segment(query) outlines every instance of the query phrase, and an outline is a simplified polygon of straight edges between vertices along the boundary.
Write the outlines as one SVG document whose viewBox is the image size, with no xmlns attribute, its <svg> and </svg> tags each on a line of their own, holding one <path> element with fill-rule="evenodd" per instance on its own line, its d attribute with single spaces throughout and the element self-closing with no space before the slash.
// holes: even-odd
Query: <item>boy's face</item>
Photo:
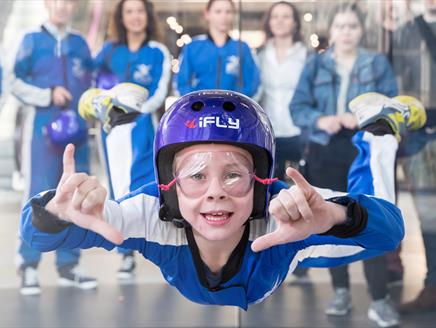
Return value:
<svg viewBox="0 0 436 328">
<path fill-rule="evenodd" d="M 49 14 L 49 18 L 52 23 L 58 26 L 64 26 L 70 23 L 74 12 L 75 4 L 75 0 L 45 0 L 45 5 L 47 9 Z"/>
<path fill-rule="evenodd" d="M 193 145 L 177 153 L 174 161 L 173 170 L 178 179 L 176 184 L 179 208 L 183 218 L 190 223 L 194 230 L 204 238 L 210 241 L 224 241 L 240 235 L 243 225 L 247 220 L 252 212 L 254 191 L 252 175 L 253 171 L 253 160 L 249 152 L 235 146 L 215 144 Z"/>
</svg>

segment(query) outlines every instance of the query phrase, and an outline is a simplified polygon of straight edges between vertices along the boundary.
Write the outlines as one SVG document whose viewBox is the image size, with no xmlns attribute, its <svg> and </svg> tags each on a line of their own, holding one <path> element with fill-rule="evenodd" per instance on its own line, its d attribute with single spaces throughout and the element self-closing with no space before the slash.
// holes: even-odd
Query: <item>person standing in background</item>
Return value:
<svg viewBox="0 0 436 328">
<path fill-rule="evenodd" d="M 88 46 L 82 36 L 70 31 L 69 27 L 75 7 L 75 0 L 46 0 L 45 4 L 49 15 L 49 20 L 33 32 L 25 34 L 16 57 L 11 79 L 11 91 L 21 102 L 29 107 L 24 124 L 22 158 L 22 170 L 26 183 L 23 197 L 25 201 L 44 189 L 54 189 L 59 182 L 62 172 L 62 150 L 56 148 L 45 133 L 49 124 L 64 114 L 68 108 L 73 119 L 85 131 L 84 140 L 77 148 L 75 158 L 79 171 L 89 172 L 89 148 L 87 138 L 86 122 L 76 115 L 78 98 L 91 84 L 92 60 Z M 81 251 L 77 249 L 59 249 L 56 253 L 56 264 L 60 279 L 60 285 L 74 286 L 84 289 L 91 289 L 97 287 L 97 281 L 93 278 L 82 275 L 77 268 Z M 20 239 L 17 257 L 17 265 L 22 278 L 20 292 L 24 295 L 33 295 L 41 292 L 36 269 L 42 254 L 29 246 Z"/>
<path fill-rule="evenodd" d="M 329 26 L 331 47 L 321 54 L 316 54 L 309 59 L 302 73 L 289 109 L 296 125 L 307 131 L 309 138 L 308 151 L 306 159 L 306 177 L 310 183 L 316 186 L 341 191 L 347 191 L 347 173 L 356 153 L 351 139 L 356 127 L 357 120 L 350 112 L 348 106 L 349 101 L 360 94 L 368 92 L 376 92 L 392 97 L 398 94 L 395 76 L 385 55 L 370 52 L 359 46 L 363 35 L 364 20 L 362 14 L 356 4 L 341 4 L 335 8 L 329 22 Z M 388 298 L 386 257 L 383 255 L 364 262 L 364 271 L 369 287 L 372 300 L 368 313 L 370 319 L 376 321 L 379 326 L 387 327 L 399 324 L 399 315 Z M 335 295 L 325 311 L 328 315 L 346 315 L 352 307 L 350 289 L 350 282 L 347 265 L 330 269 Z"/>
<path fill-rule="evenodd" d="M 233 24 L 235 8 L 232 0 L 208 0 L 204 16 L 208 24 L 208 30 L 207 34 L 194 37 L 191 43 L 183 47 L 180 57 L 180 71 L 174 78 L 174 90 L 177 95 L 184 95 L 192 91 L 207 89 L 222 89 L 240 92 L 250 97 L 258 98 L 258 94 L 260 82 L 259 72 L 249 47 L 245 42 L 232 39 L 229 34 Z"/>
<path fill-rule="evenodd" d="M 307 57 L 308 50 L 302 42 L 300 16 L 296 6 L 284 0 L 273 4 L 268 11 L 265 19 L 264 30 L 267 38 L 265 44 L 258 52 L 259 66 L 261 73 L 262 91 L 260 103 L 267 113 L 273 125 L 276 143 L 276 159 L 274 176 L 284 179 L 287 162 L 297 163 L 301 157 L 301 149 L 300 130 L 293 122 L 289 110 L 289 106 Z"/>
<path fill-rule="evenodd" d="M 149 0 L 122 0 L 117 3 L 109 29 L 109 39 L 97 56 L 95 60 L 98 72 L 97 77 L 97 87 L 108 89 L 120 82 L 129 82 L 140 85 L 148 90 L 148 99 L 142 104 L 141 113 L 132 113 L 123 117 L 123 125 L 113 128 L 109 134 L 103 133 L 103 144 L 112 198 L 117 199 L 147 183 L 154 181 L 153 155 L 154 126 L 157 122 L 157 111 L 163 104 L 167 95 L 171 72 L 170 55 L 168 49 L 159 41 L 161 38 L 153 5 Z M 135 266 L 133 251 L 117 248 L 123 256 L 122 262 L 117 274 L 118 279 L 129 279 L 133 277 Z"/>
<path fill-rule="evenodd" d="M 276 143 L 274 176 L 280 179 L 286 180 L 285 170 L 289 164 L 296 166 L 302 155 L 302 142 L 299 128 L 294 124 L 289 111 L 289 106 L 307 57 L 308 51 L 302 41 L 300 17 L 298 10 L 291 2 L 280 1 L 273 4 L 266 14 L 264 22 L 264 30 L 266 37 L 265 43 L 258 53 L 259 66 L 261 73 L 262 92 L 260 99 L 260 103 L 267 113 L 270 119 L 274 129 Z M 307 268 L 298 268 L 292 273 L 297 277 L 299 282 L 308 281 Z"/>
</svg>

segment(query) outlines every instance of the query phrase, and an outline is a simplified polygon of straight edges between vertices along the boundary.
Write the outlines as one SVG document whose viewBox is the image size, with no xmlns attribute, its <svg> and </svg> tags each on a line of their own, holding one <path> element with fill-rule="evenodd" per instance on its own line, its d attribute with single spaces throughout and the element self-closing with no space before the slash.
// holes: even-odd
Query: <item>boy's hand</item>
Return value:
<svg viewBox="0 0 436 328">
<path fill-rule="evenodd" d="M 85 173 L 78 173 L 75 171 L 74 150 L 74 146 L 70 143 L 65 149 L 63 157 L 63 174 L 56 190 L 56 195 L 48 203 L 45 208 L 52 213 L 62 219 L 73 223 L 81 227 L 95 232 L 101 235 L 106 239 L 116 244 L 121 244 L 123 240 L 122 234 L 104 221 L 103 214 L 104 203 L 106 198 L 107 192 L 95 177 L 90 176 Z"/>
<path fill-rule="evenodd" d="M 292 168 L 288 168 L 285 173 L 292 179 L 295 184 L 288 189 L 281 190 L 277 197 L 270 201 L 269 212 L 275 218 L 277 225 L 276 230 L 258 238 L 252 243 L 252 250 L 256 252 L 263 250 L 276 245 L 302 240 L 313 234 L 319 234 L 327 231 L 335 225 L 345 222 L 346 218 L 346 207 L 325 201 L 321 195 L 310 185 L 298 171 Z"/>
</svg>

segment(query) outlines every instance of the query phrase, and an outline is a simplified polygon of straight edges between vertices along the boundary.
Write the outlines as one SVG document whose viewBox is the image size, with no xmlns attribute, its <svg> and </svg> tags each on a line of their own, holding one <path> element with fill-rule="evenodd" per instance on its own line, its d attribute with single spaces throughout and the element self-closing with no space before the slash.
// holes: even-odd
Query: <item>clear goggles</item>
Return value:
<svg viewBox="0 0 436 328">
<path fill-rule="evenodd" d="M 256 176 L 252 162 L 242 154 L 235 152 L 218 152 L 199 152 L 175 158 L 173 168 L 174 179 L 167 184 L 160 184 L 159 188 L 164 191 L 170 190 L 173 185 L 177 184 L 183 194 L 190 198 L 196 198 L 207 194 L 213 183 L 215 189 L 217 185 L 230 196 L 237 197 L 242 197 L 247 195 L 256 181 L 265 185 L 270 184 L 278 178 L 263 179 Z"/>
</svg>

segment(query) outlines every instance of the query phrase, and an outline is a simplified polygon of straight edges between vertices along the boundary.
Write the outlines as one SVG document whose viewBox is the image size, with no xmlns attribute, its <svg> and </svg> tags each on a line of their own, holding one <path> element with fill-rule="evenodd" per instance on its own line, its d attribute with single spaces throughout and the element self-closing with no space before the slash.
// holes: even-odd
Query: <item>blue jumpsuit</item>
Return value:
<svg viewBox="0 0 436 328">
<path fill-rule="evenodd" d="M 154 129 L 153 115 L 164 102 L 167 94 L 170 75 L 170 54 L 164 45 L 155 41 L 148 41 L 138 50 L 133 52 L 124 44 L 115 44 L 111 42 L 106 43 L 101 51 L 97 56 L 95 62 L 99 71 L 105 71 L 114 74 L 120 82 L 130 82 L 138 84 L 147 89 L 149 93 L 149 97 L 142 107 L 142 114 L 138 115 L 133 122 L 113 127 L 109 134 L 102 132 L 103 145 L 112 198 L 117 199 L 149 182 L 154 181 L 153 154 Z M 119 253 L 128 254 L 132 251 L 119 248 Z"/>
<path fill-rule="evenodd" d="M 173 83 L 175 92 L 181 96 L 193 91 L 208 89 L 223 89 L 241 92 L 247 96 L 256 98 L 260 84 L 260 77 L 259 70 L 255 62 L 252 54 L 247 44 L 233 39 L 229 37 L 226 43 L 221 47 L 217 46 L 209 35 L 199 35 L 183 48 L 180 57 L 180 66 L 178 74 L 175 75 Z"/>
<path fill-rule="evenodd" d="M 72 94 L 71 109 L 76 110 L 78 101 L 82 93 L 90 87 L 91 83 L 93 64 L 89 49 L 85 41 L 80 35 L 70 32 L 61 35 L 54 25 L 46 23 L 35 31 L 25 34 L 18 51 L 13 69 L 11 91 L 26 107 L 26 117 L 23 129 L 23 137 L 22 154 L 23 162 L 22 169 L 26 182 L 24 200 L 43 190 L 55 188 L 59 182 L 62 172 L 62 152 L 52 147 L 44 134 L 44 128 L 49 123 L 59 114 L 62 109 L 53 105 L 51 99 L 52 88 L 56 86 L 63 86 Z M 19 255 L 18 264 L 21 268 L 31 265 L 36 266 L 40 259 L 40 252 L 21 242 L 18 251 Z M 89 147 L 87 141 L 76 149 L 75 156 L 78 171 L 89 172 Z M 63 249 L 57 252 L 56 264 L 58 268 L 66 265 L 77 264 L 80 251 Z M 86 126 L 86 122 L 80 118 L 80 124 Z"/>
<path fill-rule="evenodd" d="M 318 267 L 335 266 L 375 256 L 389 250 L 395 249 L 404 235 L 404 226 L 401 212 L 393 203 L 371 196 L 367 196 L 361 193 L 388 195 L 393 191 L 393 166 L 397 143 L 393 135 L 377 137 L 367 132 L 359 132 L 353 140 L 360 151 L 350 172 L 349 195 L 331 199 L 331 201 L 357 204 L 362 217 L 367 219 L 358 229 L 347 235 L 334 234 L 312 235 L 306 239 L 275 246 L 257 253 L 251 251 L 251 244 L 253 240 L 275 228 L 275 220 L 255 220 L 246 225 L 245 233 L 224 268 L 218 284 L 212 285 L 207 268 L 202 261 L 190 228 L 183 229 L 177 228 L 170 222 L 161 221 L 158 216 L 159 204 L 156 185 L 147 185 L 118 202 L 110 201 L 106 203 L 104 216 L 106 221 L 122 232 L 126 240 L 121 246 L 137 250 L 159 267 L 166 281 L 177 289 L 191 301 L 203 304 L 232 305 L 246 309 L 250 303 L 259 303 L 273 293 L 275 289 L 281 285 L 289 271 L 293 271 L 297 265 Z M 34 197 L 22 211 L 21 236 L 34 247 L 42 251 L 47 251 L 62 247 L 79 247 L 83 248 L 100 247 L 110 250 L 115 246 L 96 233 L 58 219 L 42 208 L 54 195 L 54 190 Z M 326 199 L 338 194 L 328 190 L 319 190 Z M 283 187 L 276 184 L 272 186 L 274 195 Z"/>
</svg>

